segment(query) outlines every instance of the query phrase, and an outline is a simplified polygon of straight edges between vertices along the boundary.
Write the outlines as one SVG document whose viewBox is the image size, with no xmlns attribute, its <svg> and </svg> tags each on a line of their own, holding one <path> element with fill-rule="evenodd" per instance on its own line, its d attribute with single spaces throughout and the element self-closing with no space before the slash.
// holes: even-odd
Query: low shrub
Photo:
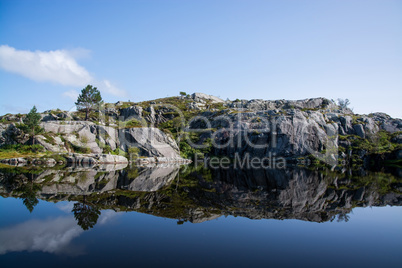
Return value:
<svg viewBox="0 0 402 268">
<path fill-rule="evenodd" d="M 41 145 L 37 144 L 33 145 L 13 144 L 8 144 L 10 145 L 5 145 L 0 148 L 1 151 L 15 151 L 25 153 L 34 152 L 32 153 L 44 152 L 45 150 L 45 148 Z"/>
</svg>

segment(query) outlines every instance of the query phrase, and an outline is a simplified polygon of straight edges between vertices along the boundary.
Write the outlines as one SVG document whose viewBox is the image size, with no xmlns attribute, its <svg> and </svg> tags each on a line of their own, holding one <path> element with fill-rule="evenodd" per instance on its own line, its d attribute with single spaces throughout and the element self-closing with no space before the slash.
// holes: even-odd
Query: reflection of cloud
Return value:
<svg viewBox="0 0 402 268">
<path fill-rule="evenodd" d="M 0 255 L 10 252 L 29 251 L 40 251 L 48 253 L 61 254 L 76 256 L 85 254 L 84 249 L 82 246 L 71 244 L 72 240 L 80 235 L 84 232 L 81 227 L 77 225 L 76 221 L 72 215 L 44 220 L 30 220 L 12 227 L 8 227 L 0 229 Z M 104 225 L 120 214 L 112 210 L 104 210 L 99 218 L 98 223 L 100 225 Z M 70 201 L 69 203 L 56 205 L 59 209 L 67 213 L 71 213 L 74 203 Z"/>
<path fill-rule="evenodd" d="M 61 253 L 75 256 L 83 254 L 82 250 L 79 247 L 70 245 L 70 242 L 76 237 L 80 235 L 83 231 L 76 223 L 73 217 L 58 217 L 60 218 L 45 220 L 30 220 L 12 227 L 0 229 L 0 241 L 3 241 L 0 245 L 0 254 L 4 254 L 8 252 L 23 251 L 41 251 L 43 252 L 60 254 Z"/>
<path fill-rule="evenodd" d="M 106 211 L 102 211 L 102 213 L 98 221 L 98 224 L 102 225 L 105 224 L 110 221 L 114 218 L 122 214 L 116 212 L 112 210 L 104 210 Z"/>
<path fill-rule="evenodd" d="M 73 209 L 74 205 L 75 202 L 68 202 L 64 203 L 64 202 L 62 203 L 58 203 L 57 202 L 56 207 L 62 211 L 67 213 L 71 213 L 72 209 Z"/>
</svg>

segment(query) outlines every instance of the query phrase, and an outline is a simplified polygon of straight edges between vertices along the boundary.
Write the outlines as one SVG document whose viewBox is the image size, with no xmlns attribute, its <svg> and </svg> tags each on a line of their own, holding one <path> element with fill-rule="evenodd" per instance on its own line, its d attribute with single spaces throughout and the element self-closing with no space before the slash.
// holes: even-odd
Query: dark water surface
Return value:
<svg viewBox="0 0 402 268">
<path fill-rule="evenodd" d="M 364 172 L 339 174 L 328 171 L 322 172 L 296 169 L 284 171 L 262 170 L 208 170 L 168 166 L 160 168 L 145 168 L 120 170 L 72 168 L 57 170 L 39 170 L 33 174 L 22 169 L 4 170 L 0 171 L 0 267 L 124 267 L 251 267 L 255 266 L 274 267 L 402 267 L 402 179 L 394 174 Z"/>
</svg>

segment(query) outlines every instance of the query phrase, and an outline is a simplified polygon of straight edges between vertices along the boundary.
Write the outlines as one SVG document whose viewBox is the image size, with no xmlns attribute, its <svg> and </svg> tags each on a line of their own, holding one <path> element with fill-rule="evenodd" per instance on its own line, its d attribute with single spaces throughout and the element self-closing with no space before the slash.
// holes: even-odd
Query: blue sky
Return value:
<svg viewBox="0 0 402 268">
<path fill-rule="evenodd" d="M 173 1 L 168 0 L 124 1 L 0 1 L 0 114 L 26 112 L 34 105 L 41 111 L 53 108 L 71 109 L 78 92 L 89 83 L 101 89 L 103 98 L 108 102 L 123 100 L 139 101 L 178 95 L 180 90 L 188 93 L 201 92 L 231 99 L 301 99 L 314 97 L 349 98 L 356 113 L 385 112 L 392 116 L 402 118 L 401 102 L 402 98 L 402 1 L 382 0 L 373 1 L 369 0 L 316 0 L 215 1 L 201 0 Z"/>
</svg>

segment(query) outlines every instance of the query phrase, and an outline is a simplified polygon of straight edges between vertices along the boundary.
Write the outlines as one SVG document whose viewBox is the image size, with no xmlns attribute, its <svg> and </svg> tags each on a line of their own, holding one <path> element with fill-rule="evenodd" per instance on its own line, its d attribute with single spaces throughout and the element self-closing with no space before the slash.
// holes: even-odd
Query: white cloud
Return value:
<svg viewBox="0 0 402 268">
<path fill-rule="evenodd" d="M 100 89 L 100 90 L 115 96 L 122 97 L 127 97 L 128 95 L 128 93 L 126 91 L 119 89 L 118 88 L 111 84 L 111 82 L 107 80 L 103 80 L 100 84 L 101 84 Z"/>
<path fill-rule="evenodd" d="M 77 100 L 79 94 L 77 90 L 69 90 L 71 91 L 67 91 L 62 94 L 63 96 L 71 99 L 75 101 Z"/>
<path fill-rule="evenodd" d="M 0 68 L 10 72 L 16 73 L 36 81 L 49 81 L 58 83 L 63 85 L 80 86 L 90 83 L 93 79 L 92 77 L 86 69 L 78 64 L 74 58 L 65 50 L 47 51 L 49 52 L 39 51 L 18 50 L 3 44 L 0 48 Z"/>
<path fill-rule="evenodd" d="M 101 92 L 119 97 L 128 97 L 127 92 L 116 87 L 108 80 L 97 80 L 83 67 L 78 64 L 76 60 L 78 58 L 88 57 L 91 51 L 83 49 L 66 50 L 40 51 L 18 50 L 7 45 L 0 45 L 0 68 L 6 71 L 18 74 L 36 81 L 46 81 L 68 86 L 84 87 L 89 84 L 93 84 L 94 86 L 98 87 Z M 74 99 L 79 95 L 71 90 L 63 93 L 64 96 Z"/>
</svg>

